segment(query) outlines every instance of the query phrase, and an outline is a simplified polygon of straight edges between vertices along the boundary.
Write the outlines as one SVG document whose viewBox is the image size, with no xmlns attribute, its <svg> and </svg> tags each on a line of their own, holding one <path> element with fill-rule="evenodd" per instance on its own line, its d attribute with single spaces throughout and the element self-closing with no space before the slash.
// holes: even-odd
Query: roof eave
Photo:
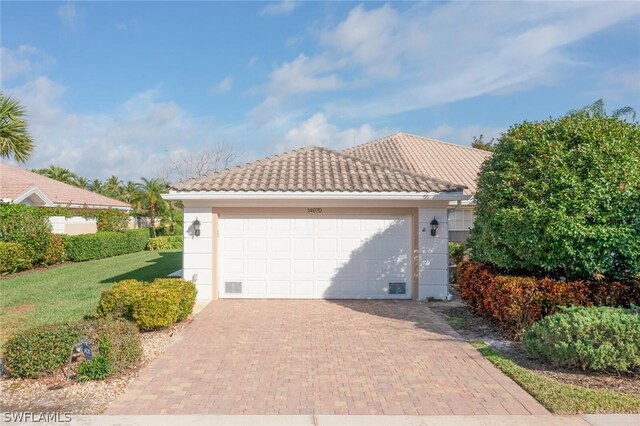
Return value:
<svg viewBox="0 0 640 426">
<path fill-rule="evenodd" d="M 308 200 L 337 199 L 382 200 L 411 200 L 456 201 L 468 200 L 471 196 L 463 193 L 463 190 L 459 190 L 442 192 L 322 192 L 300 191 L 289 191 L 285 192 L 275 191 L 268 192 L 262 191 L 182 191 L 172 190 L 168 193 L 162 195 L 165 200 L 227 200 L 250 199 L 254 200 L 265 199 L 310 199 Z"/>
</svg>

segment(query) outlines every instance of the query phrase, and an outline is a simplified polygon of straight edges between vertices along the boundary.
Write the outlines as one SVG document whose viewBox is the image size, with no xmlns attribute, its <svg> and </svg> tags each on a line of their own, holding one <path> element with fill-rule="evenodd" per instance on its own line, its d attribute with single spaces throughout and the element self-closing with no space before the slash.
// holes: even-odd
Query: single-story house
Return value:
<svg viewBox="0 0 640 426">
<path fill-rule="evenodd" d="M 0 163 L 0 201 L 4 203 L 19 203 L 36 206 L 47 207 L 55 207 L 103 209 L 112 208 L 127 212 L 131 210 L 131 206 L 127 203 L 98 194 L 91 191 L 76 187 L 12 165 Z M 67 217 L 61 216 L 52 216 L 49 218 L 54 233 L 76 235 L 74 234 L 95 233 L 97 228 L 95 219 L 86 219 L 80 216 Z"/>
<path fill-rule="evenodd" d="M 448 297 L 448 253 L 450 208 L 470 208 L 477 171 L 487 155 L 482 151 L 406 134 L 397 134 L 340 152 L 315 146 L 299 149 L 172 185 L 166 200 L 181 200 L 184 204 L 185 234 L 183 276 L 196 282 L 199 299 L 224 298 L 307 298 L 444 299 Z"/>
</svg>

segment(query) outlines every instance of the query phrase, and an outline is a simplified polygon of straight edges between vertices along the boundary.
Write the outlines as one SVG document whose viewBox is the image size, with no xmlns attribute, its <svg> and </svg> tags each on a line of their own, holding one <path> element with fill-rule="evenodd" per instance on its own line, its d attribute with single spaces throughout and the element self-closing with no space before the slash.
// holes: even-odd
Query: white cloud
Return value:
<svg viewBox="0 0 640 426">
<path fill-rule="evenodd" d="M 260 12 L 261 15 L 272 16 L 287 15 L 291 13 L 300 5 L 298 2 L 290 0 L 285 0 L 275 3 L 270 3 L 264 6 Z"/>
<path fill-rule="evenodd" d="M 57 15 L 62 24 L 68 28 L 74 29 L 82 25 L 83 16 L 82 12 L 77 9 L 75 3 L 76 2 L 68 1 L 57 8 Z"/>
<path fill-rule="evenodd" d="M 87 178 L 104 178 L 114 174 L 124 179 L 136 180 L 143 176 L 154 176 L 167 155 L 183 151 L 197 144 L 204 146 L 217 140 L 212 129 L 216 127 L 214 123 L 191 116 L 174 102 L 161 100 L 158 91 L 152 90 L 137 93 L 112 110 L 90 114 L 75 114 L 68 111 L 62 106 L 66 88 L 43 76 L 21 86 L 8 90 L 9 94 L 20 100 L 27 110 L 30 131 L 36 143 L 36 151 L 26 167 L 39 168 L 54 164 L 65 167 Z"/>
<path fill-rule="evenodd" d="M 278 99 L 281 108 L 289 107 L 286 99 L 303 93 L 342 90 L 333 100 L 321 106 L 321 110 L 330 116 L 350 118 L 368 118 L 390 115 L 458 101 L 488 94 L 505 94 L 558 83 L 589 64 L 574 60 L 568 46 L 640 15 L 640 5 L 635 3 L 565 2 L 545 3 L 543 7 L 536 3 L 477 2 L 473 3 L 450 2 L 441 4 L 415 4 L 402 8 L 389 4 L 371 7 L 367 4 L 354 7 L 343 20 L 314 34 L 317 44 L 314 55 L 301 53 L 294 59 L 284 63 L 272 73 L 266 86 L 267 96 Z M 368 91 L 356 90 L 366 86 Z"/>
<path fill-rule="evenodd" d="M 326 115 L 322 113 L 317 113 L 287 132 L 283 143 L 277 145 L 278 151 L 285 151 L 297 148 L 311 145 L 322 146 L 334 149 L 341 150 L 387 135 L 395 132 L 387 128 L 379 129 L 374 129 L 370 124 L 363 124 L 358 127 L 344 129 L 340 129 L 335 125 L 329 122 Z"/>
<path fill-rule="evenodd" d="M 250 57 L 247 63 L 247 67 L 250 68 L 254 67 L 257 62 L 258 62 L 259 58 L 257 55 L 254 55 Z"/>
<path fill-rule="evenodd" d="M 212 93 L 221 93 L 226 92 L 232 89 L 233 83 L 233 78 L 229 76 L 228 76 L 224 78 L 223 78 L 216 86 L 209 91 Z"/>
<path fill-rule="evenodd" d="M 40 50 L 29 44 L 24 44 L 15 49 L 0 47 L 0 55 L 1 73 L 2 81 L 5 82 L 40 70 L 44 66 L 54 62 L 53 58 L 47 55 Z"/>
</svg>

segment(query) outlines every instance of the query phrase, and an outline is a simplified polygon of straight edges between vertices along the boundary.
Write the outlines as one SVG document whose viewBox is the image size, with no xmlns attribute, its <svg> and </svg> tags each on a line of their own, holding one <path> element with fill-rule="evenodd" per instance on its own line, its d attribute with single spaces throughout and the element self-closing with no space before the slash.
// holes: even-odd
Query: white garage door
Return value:
<svg viewBox="0 0 640 426">
<path fill-rule="evenodd" d="M 230 217 L 221 216 L 219 221 L 218 260 L 220 298 L 367 298 L 402 299 L 411 298 L 411 216 L 326 216 L 321 218 L 236 216 Z"/>
</svg>

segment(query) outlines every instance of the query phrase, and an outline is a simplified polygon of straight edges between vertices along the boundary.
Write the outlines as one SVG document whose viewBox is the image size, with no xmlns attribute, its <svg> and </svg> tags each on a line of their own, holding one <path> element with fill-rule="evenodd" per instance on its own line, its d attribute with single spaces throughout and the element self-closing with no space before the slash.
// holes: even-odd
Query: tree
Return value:
<svg viewBox="0 0 640 426">
<path fill-rule="evenodd" d="M 481 133 L 479 137 L 474 136 L 472 144 L 471 143 L 472 148 L 491 152 L 495 151 L 495 146 L 496 142 L 494 138 L 493 138 L 488 142 L 484 142 L 484 138 L 482 134 Z"/>
<path fill-rule="evenodd" d="M 90 182 L 85 178 L 80 176 L 76 176 L 75 181 L 74 179 L 73 185 L 77 186 L 84 189 L 88 189 L 90 184 Z"/>
<path fill-rule="evenodd" d="M 622 279 L 640 275 L 640 125 L 605 116 L 593 116 L 586 114 L 572 114 L 560 118 L 536 122 L 525 122 L 514 126 L 501 136 L 492 157 L 483 164 L 478 181 L 476 216 L 469 243 L 473 259 L 507 271 L 556 274 L 574 278 L 601 278 Z"/>
<path fill-rule="evenodd" d="M 104 185 L 100 179 L 94 179 L 88 184 L 88 189 L 96 193 L 102 193 Z"/>
<path fill-rule="evenodd" d="M 117 176 L 113 175 L 107 179 L 104 184 L 104 191 L 105 191 L 112 196 L 117 196 L 120 188 L 122 184 L 122 182 Z"/>
<path fill-rule="evenodd" d="M 212 147 L 196 152 L 188 152 L 173 156 L 168 159 L 168 169 L 166 174 L 170 177 L 181 181 L 205 175 L 226 168 L 240 156 L 238 155 L 228 143 L 220 142 Z"/>
<path fill-rule="evenodd" d="M 155 231 L 155 221 L 158 211 L 164 207 L 165 202 L 161 195 L 162 194 L 168 192 L 168 186 L 162 179 L 149 179 L 142 177 L 142 183 L 138 184 L 138 189 L 140 192 L 141 207 L 144 212 L 150 219 L 151 228 Z"/>
<path fill-rule="evenodd" d="M 577 110 L 573 110 L 568 113 L 569 115 L 578 114 L 585 114 L 590 117 L 610 117 L 622 120 L 629 118 L 632 122 L 636 120 L 636 112 L 634 108 L 630 106 L 626 106 L 615 110 L 609 115 L 607 114 L 604 99 L 601 98 L 593 103 Z"/>
<path fill-rule="evenodd" d="M 20 163 L 25 163 L 30 157 L 34 148 L 34 143 L 28 132 L 27 123 L 25 119 L 25 110 L 19 103 L 19 102 L 0 92 L 0 157 L 5 158 L 11 158 Z"/>
<path fill-rule="evenodd" d="M 52 179 L 72 185 L 74 185 L 78 177 L 77 175 L 68 169 L 59 166 L 51 165 L 47 168 L 43 169 L 39 169 L 33 170 L 34 172 L 48 177 Z"/>
</svg>

